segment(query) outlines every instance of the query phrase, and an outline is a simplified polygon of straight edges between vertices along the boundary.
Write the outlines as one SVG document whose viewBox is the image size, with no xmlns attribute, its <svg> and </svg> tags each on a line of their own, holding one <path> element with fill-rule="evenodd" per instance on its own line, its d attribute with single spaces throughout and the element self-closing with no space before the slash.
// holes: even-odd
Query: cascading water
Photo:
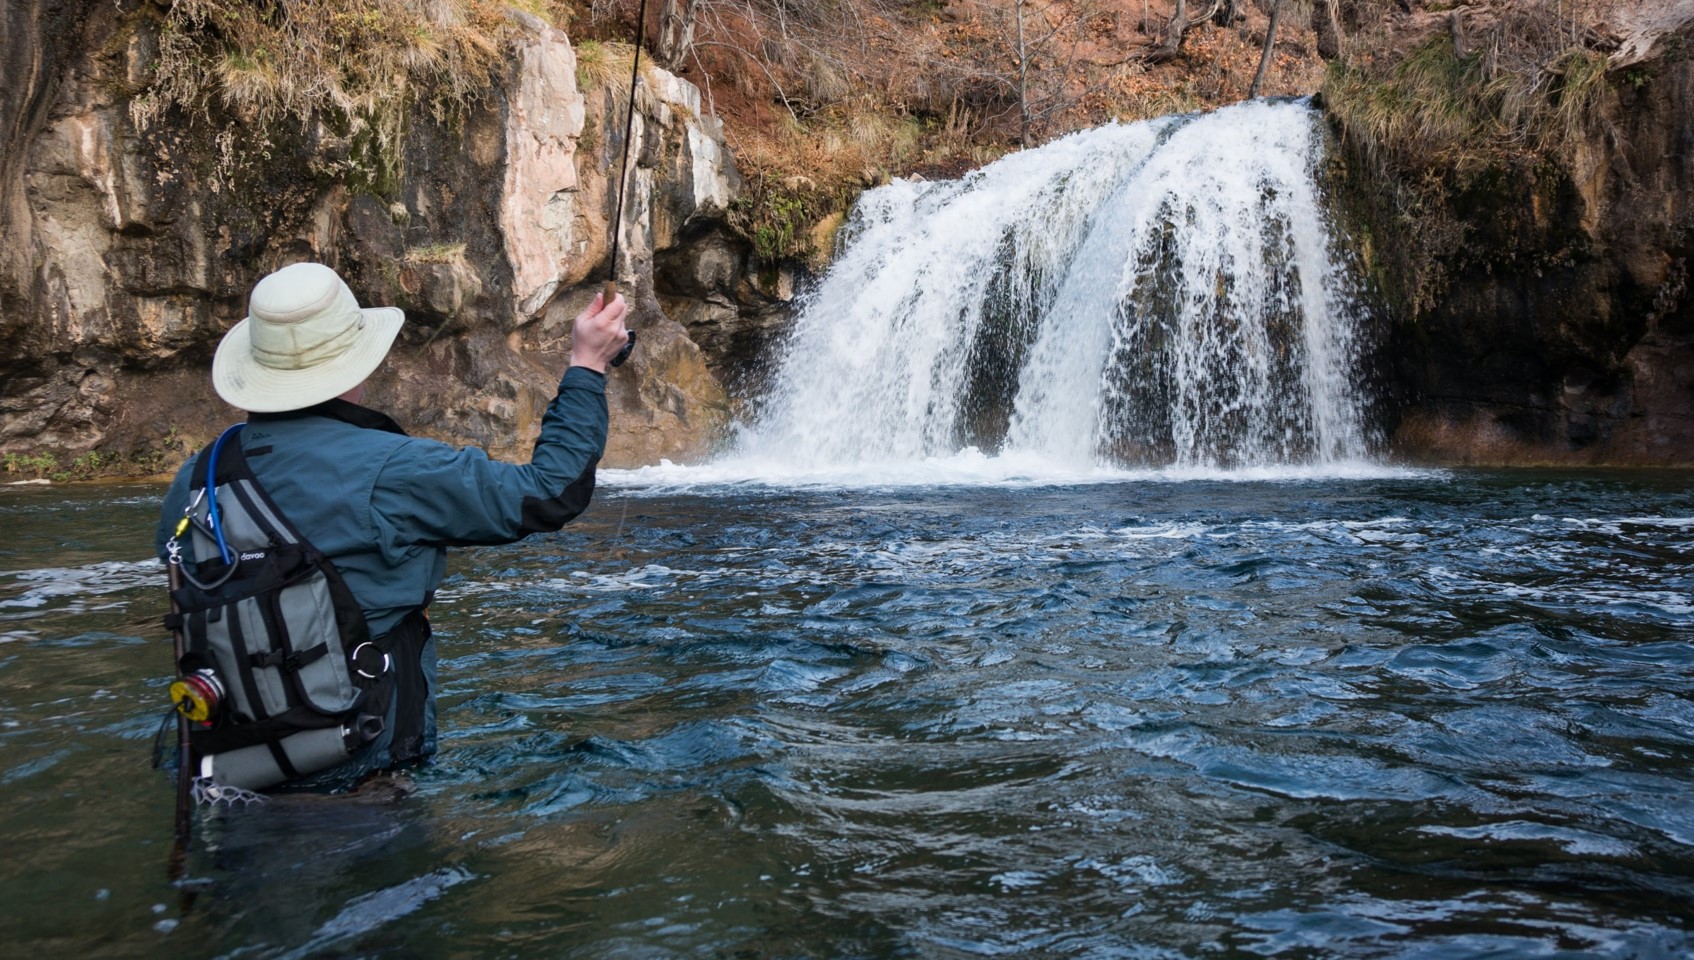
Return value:
<svg viewBox="0 0 1694 960">
<path fill-rule="evenodd" d="M 898 182 L 863 195 L 847 228 L 844 252 L 806 302 L 760 417 L 741 437 L 735 456 L 802 470 L 917 462 L 971 450 L 1068 469 L 1135 466 L 1217 467 L 1318 466 L 1363 460 L 1368 454 L 1358 373 L 1360 311 L 1337 255 L 1314 176 L 1323 143 L 1316 114 L 1305 103 L 1260 101 L 1203 115 L 1097 128 L 1010 156 L 954 182 Z"/>
</svg>

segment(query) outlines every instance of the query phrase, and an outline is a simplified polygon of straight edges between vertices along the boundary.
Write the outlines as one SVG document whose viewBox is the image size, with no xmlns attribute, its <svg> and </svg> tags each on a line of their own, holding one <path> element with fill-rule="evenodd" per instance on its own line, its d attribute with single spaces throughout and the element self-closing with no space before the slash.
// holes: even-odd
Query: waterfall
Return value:
<svg viewBox="0 0 1694 960">
<path fill-rule="evenodd" d="M 1210 113 L 1094 128 L 1005 158 L 953 182 L 898 181 L 863 195 L 844 231 L 842 253 L 801 307 L 768 396 L 731 456 L 804 469 L 907 463 L 973 452 L 1069 468 L 1318 466 L 1360 461 L 1368 455 L 1359 365 L 1361 312 L 1314 178 L 1324 145 L 1318 115 L 1304 102 L 1255 101 Z"/>
</svg>

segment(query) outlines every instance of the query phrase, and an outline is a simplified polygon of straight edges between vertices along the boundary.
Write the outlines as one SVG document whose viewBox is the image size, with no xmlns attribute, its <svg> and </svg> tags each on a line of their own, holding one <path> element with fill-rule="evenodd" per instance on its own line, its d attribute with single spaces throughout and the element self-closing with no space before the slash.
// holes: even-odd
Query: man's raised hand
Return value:
<svg viewBox="0 0 1694 960">
<path fill-rule="evenodd" d="M 619 294 L 608 306 L 604 299 L 604 293 L 598 293 L 590 304 L 575 318 L 573 330 L 571 365 L 585 367 L 603 374 L 613 359 L 629 340 L 629 334 L 624 322 L 628 309 L 625 299 Z"/>
</svg>

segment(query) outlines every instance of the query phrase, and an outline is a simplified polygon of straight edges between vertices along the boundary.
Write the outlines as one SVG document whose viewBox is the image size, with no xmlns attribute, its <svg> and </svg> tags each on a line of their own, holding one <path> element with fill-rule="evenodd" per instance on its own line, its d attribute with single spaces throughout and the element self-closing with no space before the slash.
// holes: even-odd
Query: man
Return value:
<svg viewBox="0 0 1694 960">
<path fill-rule="evenodd" d="M 388 416 L 362 406 L 364 381 L 381 364 L 403 323 L 403 312 L 393 307 L 362 308 L 341 278 L 325 265 L 297 262 L 262 279 L 251 293 L 248 316 L 224 335 L 212 363 L 213 386 L 224 401 L 251 414 L 236 441 L 259 483 L 291 523 L 334 564 L 364 614 L 370 633 L 390 652 L 396 685 L 381 734 L 338 766 L 287 783 L 290 788 L 344 790 L 375 771 L 426 761 L 436 749 L 434 689 L 437 654 L 423 610 L 444 575 L 447 546 L 510 543 L 536 532 L 557 530 L 588 506 L 609 427 L 603 384 L 607 367 L 629 338 L 624 322 L 627 308 L 622 296 L 607 305 L 600 296 L 575 319 L 570 364 L 546 413 L 528 465 L 494 462 L 483 451 L 407 436 Z M 188 503 L 195 457 L 185 464 L 165 496 L 157 540 L 161 559 Z"/>
</svg>

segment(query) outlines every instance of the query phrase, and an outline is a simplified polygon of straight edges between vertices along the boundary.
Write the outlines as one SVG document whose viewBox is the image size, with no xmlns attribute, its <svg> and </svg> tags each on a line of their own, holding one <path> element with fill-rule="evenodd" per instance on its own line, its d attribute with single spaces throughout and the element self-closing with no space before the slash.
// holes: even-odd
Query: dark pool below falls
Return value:
<svg viewBox="0 0 1694 960">
<path fill-rule="evenodd" d="M 1155 957 L 1253 955 L 1383 957 L 1677 957 L 1694 948 L 1694 477 L 1684 473 L 1457 473 L 1269 481 L 1157 478 L 1086 484 L 783 489 L 613 482 L 579 523 L 518 545 L 459 551 L 432 613 L 442 656 L 442 752 L 405 796 L 287 802 L 201 815 L 184 882 L 167 883 L 173 788 L 148 762 L 170 672 L 160 568 L 148 558 L 157 487 L 0 488 L 0 945 L 7 956 L 438 957 Z"/>
</svg>

